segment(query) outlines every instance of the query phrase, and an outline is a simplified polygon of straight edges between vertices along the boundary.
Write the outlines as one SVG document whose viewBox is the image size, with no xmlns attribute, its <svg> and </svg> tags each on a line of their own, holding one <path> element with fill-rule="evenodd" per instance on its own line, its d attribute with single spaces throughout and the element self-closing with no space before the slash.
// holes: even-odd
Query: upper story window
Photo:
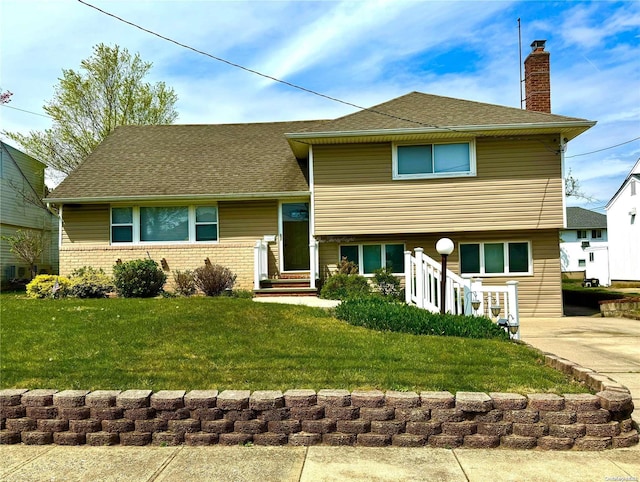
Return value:
<svg viewBox="0 0 640 482">
<path fill-rule="evenodd" d="M 218 240 L 218 219 L 216 206 L 126 206 L 122 207 L 111 207 L 111 243 L 151 243 L 160 242 L 164 243 L 183 242 L 209 242 Z"/>
<path fill-rule="evenodd" d="M 594 229 L 591 231 L 591 235 L 592 239 L 602 239 L 603 236 L 602 229 Z"/>
<path fill-rule="evenodd" d="M 393 164 L 393 179 L 413 179 L 447 177 L 472 176 L 476 175 L 475 143 L 471 141 L 460 143 L 405 144 L 394 144 L 392 152 Z"/>
<path fill-rule="evenodd" d="M 577 239 L 588 239 L 588 235 L 586 230 L 577 230 Z"/>
<path fill-rule="evenodd" d="M 526 241 L 520 242 L 501 242 L 467 243 L 460 243 L 460 270 L 462 274 L 483 275 L 496 276 L 509 274 L 525 275 L 532 274 L 532 264 L 530 243 Z"/>
<path fill-rule="evenodd" d="M 631 196 L 635 196 L 636 194 L 636 181 L 632 179 L 630 182 L 630 194 Z"/>
</svg>

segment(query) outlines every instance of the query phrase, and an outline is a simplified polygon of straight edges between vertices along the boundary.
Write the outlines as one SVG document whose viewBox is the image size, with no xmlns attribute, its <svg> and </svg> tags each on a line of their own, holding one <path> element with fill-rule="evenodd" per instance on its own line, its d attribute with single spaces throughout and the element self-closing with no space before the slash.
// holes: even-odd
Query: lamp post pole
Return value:
<svg viewBox="0 0 640 482">
<path fill-rule="evenodd" d="M 447 257 L 454 251 L 454 244 L 452 240 L 448 238 L 441 238 L 436 244 L 436 250 L 441 256 L 441 288 L 440 299 L 441 303 L 440 310 L 441 314 L 446 314 L 446 287 L 447 273 L 446 275 L 447 267 Z"/>
</svg>

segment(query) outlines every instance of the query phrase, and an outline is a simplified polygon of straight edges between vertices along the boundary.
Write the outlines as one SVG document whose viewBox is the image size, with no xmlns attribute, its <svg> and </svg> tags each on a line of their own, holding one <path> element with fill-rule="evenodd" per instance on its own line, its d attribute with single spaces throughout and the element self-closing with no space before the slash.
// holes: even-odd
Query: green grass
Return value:
<svg viewBox="0 0 640 482">
<path fill-rule="evenodd" d="M 64 300 L 32 300 L 14 295 L 1 295 L 0 328 L 0 388 L 112 389 L 258 389 L 322 388 L 417 390 L 545 392 L 565 393 L 587 391 L 556 371 L 542 365 L 540 354 L 523 345 L 504 341 L 424 336 L 374 331 L 349 325 L 334 318 L 326 311 L 307 307 L 257 303 L 246 299 L 210 298 Z"/>
</svg>

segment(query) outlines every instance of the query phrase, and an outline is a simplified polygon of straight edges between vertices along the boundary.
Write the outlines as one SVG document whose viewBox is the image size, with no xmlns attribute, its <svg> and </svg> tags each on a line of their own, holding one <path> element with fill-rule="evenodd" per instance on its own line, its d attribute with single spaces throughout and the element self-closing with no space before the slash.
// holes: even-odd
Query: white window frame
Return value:
<svg viewBox="0 0 640 482">
<path fill-rule="evenodd" d="M 218 244 L 220 236 L 219 227 L 219 209 L 217 203 L 208 203 L 206 204 L 191 205 L 179 204 L 163 204 L 137 205 L 125 204 L 121 205 L 115 204 L 110 205 L 110 223 L 109 227 L 110 239 L 110 245 L 118 246 L 135 245 L 186 244 Z M 179 207 L 188 207 L 188 240 L 182 241 L 140 241 L 140 207 L 164 207 L 168 208 Z M 215 207 L 217 212 L 216 231 L 216 241 L 196 241 L 196 207 Z M 133 217 L 132 232 L 132 242 L 114 242 L 112 238 L 112 229 L 113 225 L 112 208 L 131 208 Z M 117 224 L 114 226 L 123 226 L 126 224 Z M 210 222 L 204 223 L 197 224 L 215 224 Z"/>
<path fill-rule="evenodd" d="M 375 273 L 364 273 L 364 264 L 362 261 L 364 256 L 364 252 L 363 246 L 381 246 L 381 267 L 384 267 L 383 261 L 384 261 L 383 257 L 386 253 L 386 245 L 403 245 L 403 254 L 406 249 L 406 243 L 394 242 L 383 243 L 369 242 L 367 243 L 346 243 L 338 245 L 338 262 L 341 262 L 341 248 L 348 246 L 356 246 L 358 249 L 358 273 L 363 276 L 368 277 L 373 277 Z M 404 276 L 404 270 L 403 272 L 391 273 L 395 276 Z M 404 262 L 404 254 L 403 256 L 403 264 Z"/>
<path fill-rule="evenodd" d="M 578 240 L 585 239 L 589 239 L 588 230 L 577 230 L 576 233 L 576 237 Z M 581 233 L 584 233 L 584 236 L 581 236 Z"/>
<path fill-rule="evenodd" d="M 460 177 L 474 177 L 477 175 L 476 156 L 476 143 L 474 138 L 469 140 L 460 140 L 440 142 L 394 142 L 392 145 L 392 180 L 430 179 Z M 398 147 L 407 146 L 447 145 L 448 144 L 469 144 L 469 171 L 434 173 L 404 174 L 398 174 Z"/>
<path fill-rule="evenodd" d="M 472 242 L 460 242 L 460 248 L 459 272 L 466 276 L 499 277 L 510 276 L 508 277 L 521 276 L 533 276 L 533 267 L 532 244 L 530 240 L 510 240 L 506 241 L 500 240 L 490 240 L 492 241 Z M 503 254 L 505 271 L 501 273 L 485 273 L 485 264 L 484 245 L 486 244 L 504 244 Z M 526 243 L 528 247 L 528 272 L 509 272 L 509 244 L 519 244 L 521 243 Z M 480 245 L 479 254 L 480 272 L 476 273 L 472 273 L 462 272 L 461 245 Z"/>
<path fill-rule="evenodd" d="M 591 232 L 591 238 L 595 240 L 599 239 L 603 239 L 603 233 L 602 229 L 592 229 Z"/>
</svg>

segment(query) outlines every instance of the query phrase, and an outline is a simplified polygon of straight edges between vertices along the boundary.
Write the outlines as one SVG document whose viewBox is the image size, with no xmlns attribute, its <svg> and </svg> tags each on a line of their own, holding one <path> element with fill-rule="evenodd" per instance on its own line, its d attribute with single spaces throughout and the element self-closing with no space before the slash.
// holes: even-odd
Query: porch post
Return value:
<svg viewBox="0 0 640 482">
<path fill-rule="evenodd" d="M 413 278 L 412 274 L 413 270 L 411 255 L 411 251 L 404 251 L 405 261 L 405 301 L 407 304 L 411 304 L 413 288 Z"/>
<path fill-rule="evenodd" d="M 254 290 L 260 290 L 260 281 L 262 269 L 261 264 L 261 248 L 262 240 L 257 240 L 254 249 Z"/>
<path fill-rule="evenodd" d="M 310 282 L 310 288 L 316 288 L 316 274 L 317 270 L 316 265 L 316 261 L 317 243 L 313 237 L 309 245 L 309 253 L 310 257 L 309 260 Z"/>
<path fill-rule="evenodd" d="M 418 247 L 415 248 L 416 268 L 415 286 L 416 294 L 416 303 L 419 308 L 424 308 L 425 295 L 424 290 L 424 273 L 423 248 Z"/>
<path fill-rule="evenodd" d="M 507 317 L 508 319 L 510 314 L 513 318 L 510 322 L 516 324 L 518 327 L 517 332 L 511 337 L 514 339 L 520 340 L 520 329 L 519 314 L 518 291 L 518 286 L 519 282 L 513 280 L 506 282 L 507 288 L 508 310 Z"/>
</svg>

